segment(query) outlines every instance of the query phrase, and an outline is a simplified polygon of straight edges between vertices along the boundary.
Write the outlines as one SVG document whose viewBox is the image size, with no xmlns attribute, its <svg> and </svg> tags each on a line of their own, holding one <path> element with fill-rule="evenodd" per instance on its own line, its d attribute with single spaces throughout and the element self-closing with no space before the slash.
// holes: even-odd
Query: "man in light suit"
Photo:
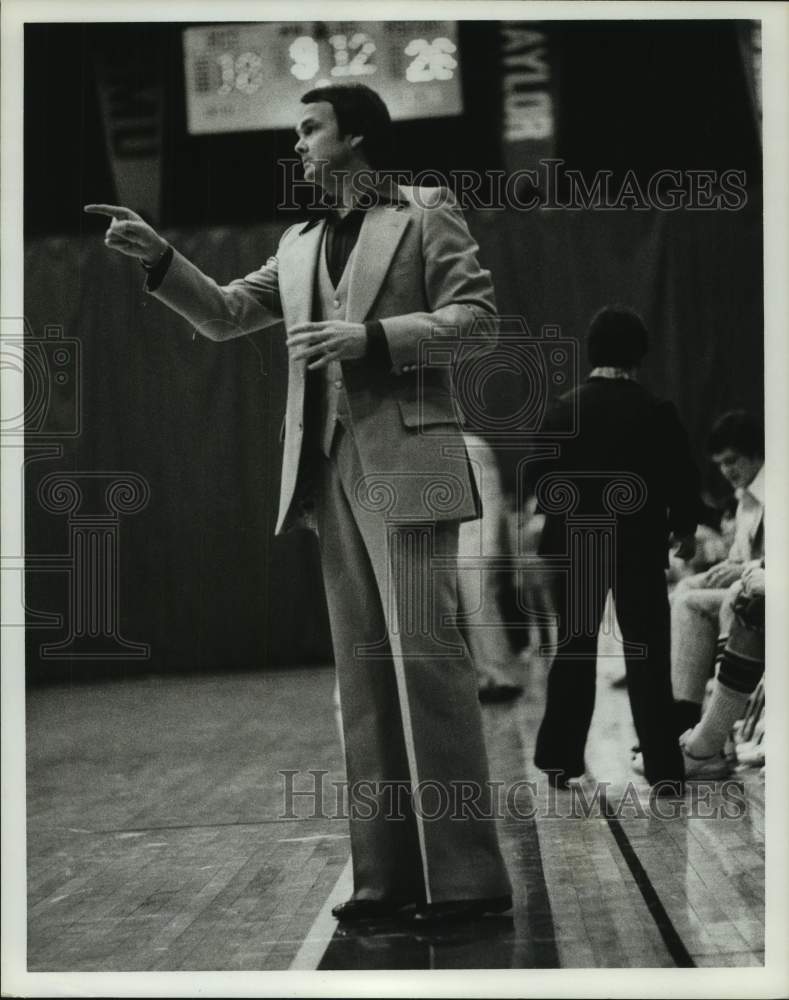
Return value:
<svg viewBox="0 0 789 1000">
<path fill-rule="evenodd" d="M 104 241 L 113 249 L 139 259 L 149 272 L 147 289 L 213 341 L 231 339 L 285 320 L 289 353 L 289 375 L 277 533 L 305 524 L 317 530 L 338 676 L 349 787 L 354 894 L 333 912 L 343 922 L 406 915 L 419 923 L 472 918 L 511 907 L 511 889 L 490 815 L 491 795 L 474 670 L 453 618 L 457 609 L 456 562 L 459 523 L 479 516 L 480 506 L 459 424 L 449 367 L 470 334 L 494 341 L 495 303 L 489 272 L 481 269 L 463 215 L 442 189 L 407 189 L 376 177 L 390 133 L 389 113 L 377 93 L 359 84 L 324 88 L 306 93 L 296 129 L 305 178 L 321 190 L 326 211 L 285 231 L 276 253 L 260 269 L 221 288 L 172 248 L 133 212 L 117 206 L 86 206 L 113 217 Z M 437 351 L 442 363 L 427 365 L 429 351 Z"/>
</svg>

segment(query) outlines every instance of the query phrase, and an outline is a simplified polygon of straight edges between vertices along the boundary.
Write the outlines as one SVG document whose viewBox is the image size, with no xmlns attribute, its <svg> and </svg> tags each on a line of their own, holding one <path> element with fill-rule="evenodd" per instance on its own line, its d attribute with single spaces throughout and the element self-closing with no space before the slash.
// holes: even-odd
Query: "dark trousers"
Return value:
<svg viewBox="0 0 789 1000">
<path fill-rule="evenodd" d="M 673 701 L 670 676 L 670 618 L 664 570 L 658 563 L 640 564 L 622 561 L 617 566 L 610 584 L 625 649 L 627 687 L 635 727 L 644 759 L 646 779 L 652 784 L 684 779 L 684 768 L 673 725 Z M 603 615 L 607 593 L 603 587 L 588 587 L 572 570 L 555 584 L 560 639 L 549 675 L 545 713 L 537 738 L 535 764 L 544 771 L 559 771 L 564 777 L 578 776 L 584 772 L 584 750 L 595 703 L 597 634 Z"/>
</svg>

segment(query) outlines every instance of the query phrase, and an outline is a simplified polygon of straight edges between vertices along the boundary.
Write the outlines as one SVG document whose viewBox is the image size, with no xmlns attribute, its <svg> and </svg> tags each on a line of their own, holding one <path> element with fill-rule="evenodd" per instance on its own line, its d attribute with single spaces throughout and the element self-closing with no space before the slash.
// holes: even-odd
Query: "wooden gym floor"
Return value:
<svg viewBox="0 0 789 1000">
<path fill-rule="evenodd" d="M 350 894 L 349 845 L 345 820 L 316 817 L 309 800 L 299 800 L 285 819 L 283 771 L 299 771 L 293 786 L 304 789 L 308 770 L 324 771 L 325 807 L 334 805 L 331 782 L 343 779 L 342 756 L 333 706 L 333 675 L 328 667 L 217 676 L 120 679 L 112 682 L 32 688 L 27 701 L 28 970 L 38 971 L 532 968 L 758 966 L 764 962 L 764 778 L 756 769 L 737 773 L 735 783 L 706 786 L 662 817 L 649 810 L 647 787 L 629 771 L 628 748 L 634 740 L 625 691 L 611 686 L 611 660 L 601 663 L 597 706 L 587 757 L 591 776 L 583 786 L 591 811 L 566 792 L 551 793 L 530 759 L 544 691 L 545 664 L 535 659 L 524 672 L 527 690 L 518 702 L 483 707 L 493 778 L 510 785 L 529 779 L 499 830 L 516 894 L 513 914 L 418 936 L 395 924 L 345 931 L 329 916 L 330 906 Z M 594 778 L 607 782 L 596 803 Z"/>
</svg>

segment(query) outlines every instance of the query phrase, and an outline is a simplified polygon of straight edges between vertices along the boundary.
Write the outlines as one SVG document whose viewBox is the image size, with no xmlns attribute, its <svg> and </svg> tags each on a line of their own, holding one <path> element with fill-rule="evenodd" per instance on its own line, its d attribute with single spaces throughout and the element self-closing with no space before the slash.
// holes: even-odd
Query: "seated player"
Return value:
<svg viewBox="0 0 789 1000">
<path fill-rule="evenodd" d="M 705 572 L 680 580 L 671 597 L 671 641 L 672 687 L 675 700 L 675 723 L 677 736 L 699 721 L 706 684 L 711 673 L 719 637 L 724 643 L 732 623 L 732 600 L 728 589 L 739 580 L 748 565 L 758 565 L 764 554 L 764 459 L 763 430 L 758 420 L 743 411 L 733 411 L 719 418 L 710 435 L 709 450 L 712 460 L 734 490 L 737 501 L 734 540 L 726 558 Z"/>
</svg>

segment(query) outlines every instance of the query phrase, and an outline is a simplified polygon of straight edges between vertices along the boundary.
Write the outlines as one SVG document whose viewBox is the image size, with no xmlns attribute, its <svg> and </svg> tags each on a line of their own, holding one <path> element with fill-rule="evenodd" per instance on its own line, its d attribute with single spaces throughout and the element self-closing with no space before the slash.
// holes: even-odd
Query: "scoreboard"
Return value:
<svg viewBox="0 0 789 1000">
<path fill-rule="evenodd" d="M 281 22 L 222 24 L 185 28 L 183 35 L 188 130 L 191 135 L 294 127 L 301 95 L 312 88 L 353 81 L 367 83 L 383 97 L 394 120 L 451 116 L 463 113 L 456 21 L 345 21 L 341 22 Z"/>
</svg>

